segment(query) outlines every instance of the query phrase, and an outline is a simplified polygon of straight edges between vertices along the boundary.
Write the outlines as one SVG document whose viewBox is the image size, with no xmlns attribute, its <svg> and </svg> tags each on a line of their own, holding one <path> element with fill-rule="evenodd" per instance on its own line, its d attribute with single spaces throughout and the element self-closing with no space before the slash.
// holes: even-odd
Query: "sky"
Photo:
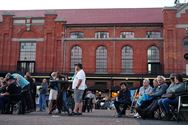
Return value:
<svg viewBox="0 0 188 125">
<path fill-rule="evenodd" d="M 36 9 L 75 9 L 94 8 L 140 8 L 149 7 L 149 8 L 153 7 L 157 7 L 174 6 L 174 1 L 176 0 L 0 0 L 0 10 L 17 10 Z M 179 0 L 182 2 L 187 1 L 185 0 Z"/>
</svg>

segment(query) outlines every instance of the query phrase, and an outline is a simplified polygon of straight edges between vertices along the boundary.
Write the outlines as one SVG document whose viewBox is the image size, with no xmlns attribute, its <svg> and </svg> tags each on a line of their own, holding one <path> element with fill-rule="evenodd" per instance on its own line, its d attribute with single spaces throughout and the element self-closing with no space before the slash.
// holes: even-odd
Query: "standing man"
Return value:
<svg viewBox="0 0 188 125">
<path fill-rule="evenodd" d="M 35 82 L 31 76 L 31 73 L 30 72 L 26 72 L 26 73 L 25 77 L 28 82 L 29 80 L 30 86 L 30 92 L 32 99 L 32 104 L 30 104 L 34 111 L 36 111 L 36 99 L 35 101 L 36 95 L 36 83 L 35 85 L 36 80 Z"/>
<path fill-rule="evenodd" d="M 38 111 L 42 111 L 42 112 L 46 110 L 46 94 L 48 90 L 48 86 L 47 79 L 43 79 L 42 82 L 41 87 L 39 89 L 40 93 L 39 98 L 39 104 L 40 110 Z"/>
<path fill-rule="evenodd" d="M 74 79 L 72 84 L 72 88 L 74 91 L 74 99 L 75 103 L 74 110 L 72 114 L 75 115 L 82 115 L 82 99 L 85 89 L 87 88 L 86 83 L 86 76 L 82 66 L 82 64 L 78 63 L 79 64 L 75 64 L 75 74 Z"/>
</svg>

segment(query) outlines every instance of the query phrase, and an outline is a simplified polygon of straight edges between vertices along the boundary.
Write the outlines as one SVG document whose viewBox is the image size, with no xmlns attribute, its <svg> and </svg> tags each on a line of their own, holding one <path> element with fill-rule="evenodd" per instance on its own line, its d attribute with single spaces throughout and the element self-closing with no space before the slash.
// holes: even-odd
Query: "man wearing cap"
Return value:
<svg viewBox="0 0 188 125">
<path fill-rule="evenodd" d="M 6 76 L 7 85 L 9 86 L 6 87 L 6 91 L 0 95 L 0 109 L 2 112 L 3 114 L 3 109 L 4 109 L 6 104 L 10 102 L 12 100 L 16 100 L 14 101 L 18 100 L 18 94 L 20 94 L 21 90 L 21 89 L 17 83 L 16 84 L 16 79 L 11 75 L 10 74 Z"/>
</svg>

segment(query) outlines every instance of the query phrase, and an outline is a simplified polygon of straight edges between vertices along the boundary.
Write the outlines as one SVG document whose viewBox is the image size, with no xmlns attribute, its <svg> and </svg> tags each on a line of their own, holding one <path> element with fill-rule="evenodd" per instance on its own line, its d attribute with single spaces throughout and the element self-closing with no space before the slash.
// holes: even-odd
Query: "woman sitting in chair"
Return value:
<svg viewBox="0 0 188 125">
<path fill-rule="evenodd" d="M 121 88 L 119 92 L 118 98 L 117 96 L 115 103 L 114 101 L 114 103 L 116 110 L 118 114 L 118 117 L 122 117 L 123 114 L 125 114 L 125 112 L 129 105 L 130 107 L 131 103 L 131 97 L 130 92 L 126 83 L 124 83 L 124 82 L 120 84 Z M 122 110 L 120 110 L 120 108 L 121 106 Z"/>
<path fill-rule="evenodd" d="M 178 100 L 176 96 L 176 94 L 181 92 L 181 88 L 183 87 L 181 87 L 183 83 L 183 79 L 181 75 L 179 74 L 175 75 L 173 74 L 172 73 L 170 77 L 171 83 L 166 92 L 166 95 L 165 93 L 159 101 L 158 99 L 158 104 L 161 109 L 165 114 L 166 119 L 169 120 L 170 120 L 172 116 L 171 117 L 170 109 L 170 105 L 175 106 L 177 106 L 178 102 Z"/>
<path fill-rule="evenodd" d="M 145 78 L 143 81 L 143 85 L 144 86 L 140 87 L 139 92 L 139 97 L 136 104 L 136 110 L 139 108 L 146 108 L 152 101 L 152 99 L 151 98 L 147 98 L 148 96 L 146 95 L 148 95 L 154 91 L 155 91 L 155 88 L 157 87 L 152 88 L 150 85 L 150 83 L 149 79 Z M 155 78 L 153 81 L 154 86 L 158 86 L 157 80 Z M 136 118 L 140 118 L 139 114 L 137 113 L 133 116 Z"/>
</svg>

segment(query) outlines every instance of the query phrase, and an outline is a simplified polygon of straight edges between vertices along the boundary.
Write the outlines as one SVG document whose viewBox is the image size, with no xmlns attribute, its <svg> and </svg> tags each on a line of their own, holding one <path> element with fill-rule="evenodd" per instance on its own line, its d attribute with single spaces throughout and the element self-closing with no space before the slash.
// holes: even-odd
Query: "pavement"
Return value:
<svg viewBox="0 0 188 125">
<path fill-rule="evenodd" d="M 188 122 L 181 122 L 177 123 L 176 121 L 170 121 L 152 120 L 148 120 L 136 119 L 131 117 L 117 118 L 115 116 L 115 111 L 111 110 L 96 110 L 91 113 L 85 113 L 81 116 L 66 116 L 65 114 L 57 115 L 59 114 L 49 115 L 45 112 L 34 112 L 29 114 L 23 115 L 17 115 L 15 114 L 11 115 L 0 115 L 0 125 L 188 125 Z"/>
</svg>

